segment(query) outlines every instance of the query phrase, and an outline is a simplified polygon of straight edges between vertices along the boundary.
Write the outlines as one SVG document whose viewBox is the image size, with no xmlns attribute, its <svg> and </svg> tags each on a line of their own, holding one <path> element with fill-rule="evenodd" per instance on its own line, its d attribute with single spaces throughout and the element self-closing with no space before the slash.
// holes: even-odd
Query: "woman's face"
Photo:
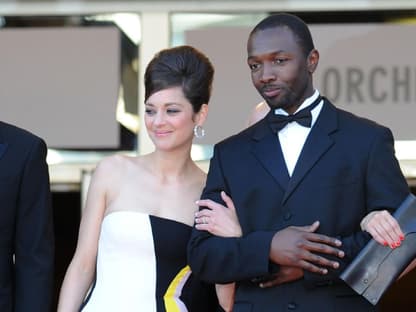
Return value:
<svg viewBox="0 0 416 312">
<path fill-rule="evenodd" d="M 172 150 L 191 145 L 193 137 L 193 128 L 200 120 L 200 113 L 195 114 L 191 104 L 185 97 L 183 93 L 182 88 L 178 86 L 166 89 L 156 92 L 149 97 L 145 104 L 145 124 L 150 137 L 157 149 L 166 150 Z"/>
</svg>

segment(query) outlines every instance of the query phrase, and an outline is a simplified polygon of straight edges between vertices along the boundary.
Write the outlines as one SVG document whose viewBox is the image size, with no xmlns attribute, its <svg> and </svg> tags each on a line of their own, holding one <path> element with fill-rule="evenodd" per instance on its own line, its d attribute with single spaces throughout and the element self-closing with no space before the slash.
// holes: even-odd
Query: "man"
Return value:
<svg viewBox="0 0 416 312">
<path fill-rule="evenodd" d="M 318 64 L 319 54 L 315 48 L 307 25 L 294 15 L 278 14 L 267 17 L 254 28 L 248 39 L 248 62 L 253 83 L 271 109 L 265 118 L 247 129 L 215 146 L 206 184 L 200 203 L 208 208 L 221 200 L 220 191 L 225 191 L 233 200 L 243 234 L 241 238 L 222 238 L 194 228 L 188 250 L 189 263 L 194 273 L 209 282 L 222 283 L 237 281 L 234 311 L 339 311 L 373 311 L 378 309 L 352 291 L 338 276 L 369 239 L 368 234 L 360 230 L 360 220 L 371 211 L 386 209 L 393 212 L 410 192 L 394 155 L 393 138 L 390 130 L 373 122 L 338 109 L 313 88 L 312 76 Z"/>
<path fill-rule="evenodd" d="M 1 213 L 0 222 L 0 311 L 5 312 L 47 312 L 51 310 L 53 278 L 54 254 L 53 226 L 48 169 L 46 162 L 46 145 L 41 139 L 26 131 L 0 121 L 0 209 Z"/>
</svg>

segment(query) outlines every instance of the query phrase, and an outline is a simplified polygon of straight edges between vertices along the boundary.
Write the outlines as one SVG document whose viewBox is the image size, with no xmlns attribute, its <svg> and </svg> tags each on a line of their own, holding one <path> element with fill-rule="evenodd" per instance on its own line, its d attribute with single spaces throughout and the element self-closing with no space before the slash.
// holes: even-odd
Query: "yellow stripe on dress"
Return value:
<svg viewBox="0 0 416 312">
<path fill-rule="evenodd" d="M 188 311 L 186 307 L 179 297 L 180 297 L 182 290 L 191 273 L 191 270 L 189 266 L 186 266 L 179 272 L 170 284 L 164 296 L 164 300 L 166 312 L 186 312 Z"/>
</svg>

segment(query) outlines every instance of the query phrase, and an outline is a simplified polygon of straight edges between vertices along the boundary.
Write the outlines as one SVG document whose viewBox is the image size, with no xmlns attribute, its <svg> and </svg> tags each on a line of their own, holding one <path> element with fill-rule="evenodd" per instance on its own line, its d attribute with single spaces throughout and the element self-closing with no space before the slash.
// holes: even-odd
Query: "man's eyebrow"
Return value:
<svg viewBox="0 0 416 312">
<path fill-rule="evenodd" d="M 281 50 L 277 50 L 279 51 L 275 51 L 268 53 L 263 53 L 265 54 L 274 56 L 278 55 L 282 53 L 288 53 L 287 51 Z M 262 56 L 260 55 L 249 55 L 247 58 L 247 60 L 260 58 Z"/>
</svg>

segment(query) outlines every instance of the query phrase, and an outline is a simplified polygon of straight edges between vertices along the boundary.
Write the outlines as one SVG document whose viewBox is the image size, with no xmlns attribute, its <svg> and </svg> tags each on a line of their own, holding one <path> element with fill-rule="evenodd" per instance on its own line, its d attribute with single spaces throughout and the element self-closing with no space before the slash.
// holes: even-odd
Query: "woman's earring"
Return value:
<svg viewBox="0 0 416 312">
<path fill-rule="evenodd" d="M 195 125 L 194 130 L 193 128 L 194 134 L 194 136 L 199 139 L 204 137 L 205 135 L 205 131 L 201 125 Z"/>
</svg>

